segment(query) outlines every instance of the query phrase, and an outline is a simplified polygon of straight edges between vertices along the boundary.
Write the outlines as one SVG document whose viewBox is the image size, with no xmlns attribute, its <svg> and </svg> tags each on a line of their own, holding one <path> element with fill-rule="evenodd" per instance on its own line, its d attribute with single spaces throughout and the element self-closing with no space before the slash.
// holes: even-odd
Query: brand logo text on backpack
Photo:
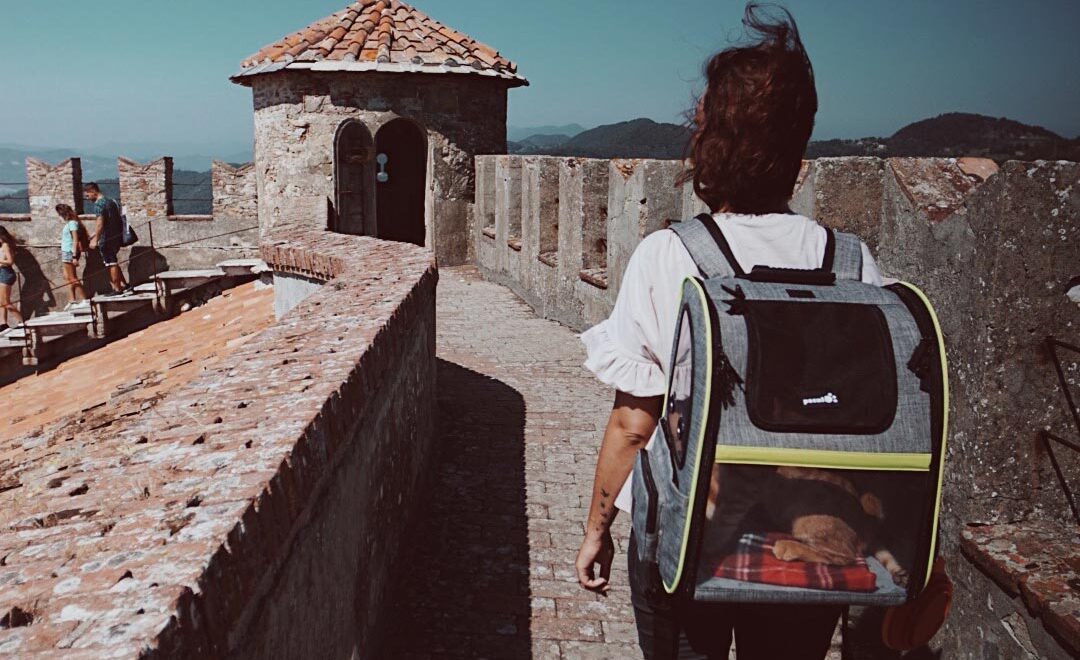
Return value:
<svg viewBox="0 0 1080 660">
<path fill-rule="evenodd" d="M 830 392 L 819 397 L 805 398 L 801 401 L 804 407 L 828 405 L 838 405 L 840 402 L 838 397 L 834 393 Z"/>
</svg>

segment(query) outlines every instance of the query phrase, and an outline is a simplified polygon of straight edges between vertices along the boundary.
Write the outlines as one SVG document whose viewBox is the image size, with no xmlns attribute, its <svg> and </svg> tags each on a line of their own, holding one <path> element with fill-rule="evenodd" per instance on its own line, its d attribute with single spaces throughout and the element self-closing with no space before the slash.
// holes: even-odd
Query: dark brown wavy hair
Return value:
<svg viewBox="0 0 1080 660">
<path fill-rule="evenodd" d="M 679 182 L 692 181 L 697 194 L 714 212 L 724 209 L 736 213 L 759 214 L 784 209 L 791 196 L 812 131 L 818 104 L 812 67 L 793 18 L 785 8 L 751 3 L 746 6 L 743 23 L 751 40 L 749 44 L 727 48 L 711 58 L 706 65 L 707 88 L 698 103 L 694 116 L 688 169 Z"/>
<path fill-rule="evenodd" d="M 55 210 L 60 217 L 66 220 L 71 219 L 77 219 L 78 217 L 74 210 L 70 205 L 61 203 L 55 206 Z"/>
<path fill-rule="evenodd" d="M 0 226 L 0 243 L 7 244 L 12 251 L 16 249 L 18 245 L 17 239 L 4 227 Z"/>
</svg>

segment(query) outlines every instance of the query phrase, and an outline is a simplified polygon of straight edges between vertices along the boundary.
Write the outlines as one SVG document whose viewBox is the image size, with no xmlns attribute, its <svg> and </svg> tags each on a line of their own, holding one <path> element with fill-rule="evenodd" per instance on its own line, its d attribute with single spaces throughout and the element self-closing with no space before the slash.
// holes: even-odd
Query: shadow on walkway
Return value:
<svg viewBox="0 0 1080 660">
<path fill-rule="evenodd" d="M 850 627 L 848 631 L 851 642 L 852 657 L 856 659 L 893 660 L 938 660 L 942 657 L 940 651 L 934 651 L 925 646 L 919 647 L 907 652 L 900 652 L 891 650 L 884 646 L 881 635 L 882 623 L 884 616 L 884 608 L 852 608 Z"/>
<path fill-rule="evenodd" d="M 38 260 L 30 250 L 21 248 L 16 250 L 13 256 L 14 260 L 14 266 L 22 281 L 21 291 L 17 289 L 12 292 L 12 299 L 19 299 L 19 310 L 23 317 L 28 319 L 35 315 L 47 314 L 56 304 L 56 296 L 51 288 L 62 282 L 53 282 L 46 277 Z"/>
<path fill-rule="evenodd" d="M 521 394 L 504 383 L 440 358 L 438 362 L 438 429 L 427 505 L 421 508 L 417 524 L 397 567 L 402 581 L 394 590 L 394 605 L 387 645 L 391 658 L 464 657 L 526 658 L 531 656 L 528 532 L 526 514 L 525 465 L 525 402 Z"/>
</svg>

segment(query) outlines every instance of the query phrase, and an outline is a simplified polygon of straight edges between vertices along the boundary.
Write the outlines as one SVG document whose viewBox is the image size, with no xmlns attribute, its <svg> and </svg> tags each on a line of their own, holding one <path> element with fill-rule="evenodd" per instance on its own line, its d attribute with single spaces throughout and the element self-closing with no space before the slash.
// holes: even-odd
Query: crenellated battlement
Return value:
<svg viewBox="0 0 1080 660">
<path fill-rule="evenodd" d="M 683 169 L 682 162 L 639 159 L 604 160 L 539 156 L 484 156 L 476 158 L 477 192 L 474 209 L 470 252 L 487 275 L 510 285 L 544 315 L 580 329 L 604 319 L 610 311 L 630 255 L 642 238 L 676 221 L 708 211 L 689 184 L 677 188 L 674 183 Z M 885 222 L 896 205 L 908 205 L 929 224 L 941 223 L 954 214 L 966 214 L 966 200 L 992 178 L 1007 186 L 995 162 L 984 159 L 825 158 L 804 163 L 792 199 L 792 208 L 837 229 L 858 234 L 873 249 L 879 248 L 890 231 Z"/>
<path fill-rule="evenodd" d="M 139 243 L 120 254 L 133 281 L 145 280 L 153 270 L 208 268 L 224 260 L 257 256 L 259 237 L 255 172 L 252 164 L 235 166 L 219 161 L 213 161 L 211 176 L 212 215 L 184 215 L 174 213 L 174 199 L 183 199 L 186 191 L 173 179 L 173 158 L 164 157 L 145 163 L 121 156 L 117 162 L 119 198 L 128 220 L 141 237 Z M 16 267 L 23 276 L 23 313 L 44 312 L 67 303 L 65 289 L 51 290 L 63 283 L 59 254 L 60 220 L 54 208 L 60 203 L 72 206 L 92 232 L 90 209 L 84 204 L 82 189 L 85 182 L 80 159 L 75 156 L 54 165 L 32 157 L 26 159 L 26 181 L 29 213 L 0 214 L 0 221 L 23 245 Z M 104 291 L 105 281 L 93 253 L 83 263 L 84 275 L 92 285 Z"/>
</svg>

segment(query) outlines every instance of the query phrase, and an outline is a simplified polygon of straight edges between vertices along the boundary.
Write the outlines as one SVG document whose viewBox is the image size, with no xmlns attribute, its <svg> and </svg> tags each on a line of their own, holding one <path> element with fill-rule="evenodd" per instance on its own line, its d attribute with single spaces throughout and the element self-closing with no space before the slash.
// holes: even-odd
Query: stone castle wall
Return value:
<svg viewBox="0 0 1080 660">
<path fill-rule="evenodd" d="M 443 265 L 462 264 L 468 256 L 467 218 L 474 191 L 474 155 L 506 152 L 506 86 L 500 82 L 471 76 L 415 76 L 411 74 L 366 76 L 345 73 L 281 72 L 254 79 L 256 177 L 258 182 L 259 216 L 264 231 L 295 218 L 325 229 L 327 217 L 313 217 L 302 212 L 334 199 L 334 148 L 337 129 L 348 119 L 360 120 L 374 137 L 380 127 L 399 117 L 416 121 L 428 137 L 427 240 Z"/>
<path fill-rule="evenodd" d="M 155 271 L 209 268 L 226 259 L 258 256 L 257 199 L 253 165 L 235 167 L 216 160 L 212 166 L 212 192 L 214 213 L 210 215 L 177 215 L 173 213 L 173 159 L 166 157 L 145 164 L 121 157 L 118 161 L 120 196 L 126 216 L 141 238 L 136 245 L 121 250 L 120 258 L 129 281 L 143 282 Z M 55 165 L 27 158 L 27 184 L 31 211 L 27 214 L 0 214 L 0 223 L 16 236 L 23 248 L 17 256 L 16 268 L 22 276 L 24 314 L 41 313 L 64 305 L 69 301 L 58 250 L 62 225 L 54 207 L 61 202 L 70 205 L 79 213 L 89 234 L 94 231 L 93 219 L 82 197 L 83 180 L 80 159 L 72 158 Z M 80 274 L 94 291 L 107 291 L 107 281 L 100 258 L 94 250 L 80 264 Z"/>
<path fill-rule="evenodd" d="M 961 533 L 968 525 L 1024 520 L 1050 522 L 1068 536 L 1071 517 L 1046 455 L 1037 444 L 1037 433 L 1044 428 L 1072 438 L 1068 412 L 1043 348 L 1047 335 L 1080 344 L 1080 307 L 1065 295 L 1070 282 L 1080 271 L 1080 163 L 1008 162 L 1000 168 L 985 160 L 838 158 L 805 162 L 792 201 L 793 209 L 832 227 L 856 233 L 871 247 L 884 274 L 919 285 L 935 304 L 947 338 L 951 381 L 951 435 L 947 458 L 941 544 L 950 563 L 964 562 L 958 551 Z M 494 156 L 477 158 L 477 195 L 473 215 L 472 250 L 484 275 L 511 287 L 540 314 L 581 330 L 606 318 L 614 303 L 629 256 L 645 235 L 705 210 L 690 188 L 673 185 L 683 166 L 679 161 L 599 160 L 525 156 Z M 1016 612 L 994 613 L 985 596 L 992 582 L 977 583 L 981 572 L 956 570 L 959 615 L 939 638 L 947 657 L 979 657 L 986 638 L 1008 640 L 1001 623 Z M 1080 483 L 1080 456 L 1059 449 L 1058 457 L 1071 483 Z M 1064 354 L 1066 374 L 1074 383 L 1080 366 L 1075 358 Z"/>
<path fill-rule="evenodd" d="M 33 434 L 35 446 L 56 450 L 23 453 L 7 463 L 0 491 L 6 496 L 0 529 L 0 655 L 158 658 L 379 657 L 400 548 L 430 474 L 435 416 L 435 290 L 438 277 L 432 252 L 415 246 L 305 229 L 266 236 L 260 254 L 276 274 L 323 283 L 269 328 L 246 337 L 230 354 L 194 378 L 139 404 L 135 414 L 118 415 L 112 402 L 95 413 L 85 411 L 57 420 Z M 31 497 L 19 496 L 23 480 L 63 472 L 84 482 L 76 492 L 50 485 Z M 105 423 L 83 425 L 87 414 L 99 414 Z"/>
</svg>

